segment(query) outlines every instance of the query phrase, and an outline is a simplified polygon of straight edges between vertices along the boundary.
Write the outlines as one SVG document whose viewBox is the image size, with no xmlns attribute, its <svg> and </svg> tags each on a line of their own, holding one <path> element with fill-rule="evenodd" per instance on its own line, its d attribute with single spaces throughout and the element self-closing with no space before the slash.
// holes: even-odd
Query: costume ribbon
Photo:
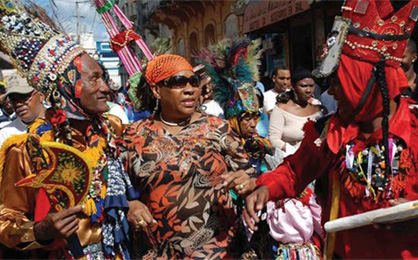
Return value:
<svg viewBox="0 0 418 260">
<path fill-rule="evenodd" d="M 114 52 L 118 52 L 119 51 L 126 46 L 129 42 L 141 39 L 142 38 L 131 29 L 129 29 L 114 36 L 111 40 L 111 47 Z"/>
<path fill-rule="evenodd" d="M 129 81 L 131 94 L 128 96 L 132 97 L 134 92 L 136 94 L 139 82 L 138 77 L 143 69 L 141 64 L 127 44 L 131 41 L 135 41 L 146 57 L 150 62 L 154 57 L 150 50 L 142 38 L 133 32 L 132 24 L 119 8 L 119 7 L 109 0 L 95 0 L 96 7 L 99 14 L 100 14 L 111 39 L 112 50 L 116 52 L 120 58 L 130 77 Z M 116 22 L 114 21 L 116 16 L 126 29 L 126 32 L 120 33 Z M 133 99 L 134 105 L 138 109 L 141 105 L 138 99 Z M 112 9 L 114 13 L 111 13 Z M 132 81 L 131 78 L 135 78 Z"/>
<path fill-rule="evenodd" d="M 100 8 L 97 9 L 97 12 L 100 14 L 102 14 L 108 11 L 112 8 L 115 3 L 113 1 L 109 1 Z"/>
</svg>

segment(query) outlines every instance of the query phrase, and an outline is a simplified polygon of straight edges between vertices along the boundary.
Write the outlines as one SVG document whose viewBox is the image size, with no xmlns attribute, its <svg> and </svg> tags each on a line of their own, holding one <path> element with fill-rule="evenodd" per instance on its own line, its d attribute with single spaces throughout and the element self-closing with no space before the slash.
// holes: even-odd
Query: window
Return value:
<svg viewBox="0 0 418 260">
<path fill-rule="evenodd" d="M 238 17 L 234 14 L 230 14 L 225 21 L 225 33 L 226 37 L 231 37 L 229 38 L 235 39 L 239 37 L 238 24 Z"/>
<path fill-rule="evenodd" d="M 198 45 L 197 33 L 196 32 L 192 32 L 189 37 L 190 51 L 191 56 L 198 54 L 199 50 Z"/>
<path fill-rule="evenodd" d="M 214 24 L 210 24 L 206 26 L 204 36 L 204 41 L 205 47 L 206 47 L 215 43 L 215 29 L 213 25 Z"/>
<path fill-rule="evenodd" d="M 184 57 L 185 55 L 185 49 L 184 40 L 182 39 L 181 38 L 178 42 L 177 47 L 177 51 L 179 55 Z"/>
</svg>

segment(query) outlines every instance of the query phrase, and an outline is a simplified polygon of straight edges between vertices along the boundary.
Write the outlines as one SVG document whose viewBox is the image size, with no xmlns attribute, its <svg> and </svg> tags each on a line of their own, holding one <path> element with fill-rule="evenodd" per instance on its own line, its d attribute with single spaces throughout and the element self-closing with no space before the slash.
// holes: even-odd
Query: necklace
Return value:
<svg viewBox="0 0 418 260">
<path fill-rule="evenodd" d="M 159 117 L 160 119 L 165 125 L 174 127 L 181 126 L 186 126 L 190 121 L 192 116 L 191 116 L 184 121 L 180 122 L 181 123 L 177 123 L 169 122 L 164 120 L 161 113 L 160 112 Z"/>
<path fill-rule="evenodd" d="M 390 138 L 388 141 L 389 143 L 389 151 L 390 157 L 389 166 L 385 164 L 384 147 L 382 144 L 369 145 L 361 151 L 354 152 L 354 143 L 346 144 L 346 151 L 345 162 L 347 172 L 343 178 L 347 189 L 352 197 L 358 198 L 369 197 L 375 201 L 379 201 L 383 199 L 389 199 L 396 194 L 404 187 L 400 184 L 406 182 L 402 180 L 405 178 L 404 173 L 407 172 L 402 161 L 404 147 L 399 143 L 397 139 Z M 390 172 L 386 170 L 390 168 Z"/>
</svg>

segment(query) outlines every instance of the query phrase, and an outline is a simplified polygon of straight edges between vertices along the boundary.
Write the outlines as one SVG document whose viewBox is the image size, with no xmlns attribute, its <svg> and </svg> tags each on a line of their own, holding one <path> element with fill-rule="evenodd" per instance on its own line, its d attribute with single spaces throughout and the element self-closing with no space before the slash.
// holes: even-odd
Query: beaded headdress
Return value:
<svg viewBox="0 0 418 260">
<path fill-rule="evenodd" d="M 224 110 L 225 116 L 227 119 L 233 116 L 239 116 L 244 112 L 258 112 L 259 106 L 256 94 L 256 87 L 255 83 L 259 80 L 259 74 L 258 67 L 260 64 L 260 59 L 262 52 L 259 48 L 261 44 L 261 40 L 250 41 L 247 37 L 236 41 L 233 41 L 229 39 L 225 39 L 203 51 L 198 58 L 205 67 L 206 73 L 211 79 L 213 86 L 213 99 L 218 102 Z"/>
<path fill-rule="evenodd" d="M 399 67 L 409 38 L 412 32 L 415 23 L 418 19 L 418 0 L 412 0 L 395 13 L 390 0 L 383 0 L 379 1 L 369 0 L 348 0 L 342 8 L 343 12 L 341 17 L 337 16 L 324 48 L 323 59 L 321 66 L 315 73 L 317 77 L 326 77 L 332 74 L 338 68 L 341 53 L 355 59 L 376 64 L 384 58 L 386 66 Z"/>
<path fill-rule="evenodd" d="M 11 59 L 15 66 L 27 79 L 32 86 L 45 94 L 47 99 L 56 86 L 57 75 L 62 74 L 75 57 L 84 52 L 83 48 L 73 41 L 67 36 L 60 33 L 41 21 L 34 19 L 24 12 L 21 12 L 6 3 L 0 4 L 0 14 L 1 18 L 0 25 L 0 50 L 10 55 Z"/>
</svg>

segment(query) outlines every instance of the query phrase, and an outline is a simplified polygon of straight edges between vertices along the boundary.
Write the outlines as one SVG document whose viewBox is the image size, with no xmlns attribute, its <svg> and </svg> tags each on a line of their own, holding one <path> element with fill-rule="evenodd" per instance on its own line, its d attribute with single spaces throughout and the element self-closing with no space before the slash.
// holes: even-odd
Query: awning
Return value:
<svg viewBox="0 0 418 260">
<path fill-rule="evenodd" d="M 264 0 L 252 0 L 247 7 L 244 14 L 244 21 L 243 32 L 246 33 L 254 31 L 269 25 L 285 19 L 309 9 L 311 0 L 274 0 L 270 1 Z"/>
</svg>

